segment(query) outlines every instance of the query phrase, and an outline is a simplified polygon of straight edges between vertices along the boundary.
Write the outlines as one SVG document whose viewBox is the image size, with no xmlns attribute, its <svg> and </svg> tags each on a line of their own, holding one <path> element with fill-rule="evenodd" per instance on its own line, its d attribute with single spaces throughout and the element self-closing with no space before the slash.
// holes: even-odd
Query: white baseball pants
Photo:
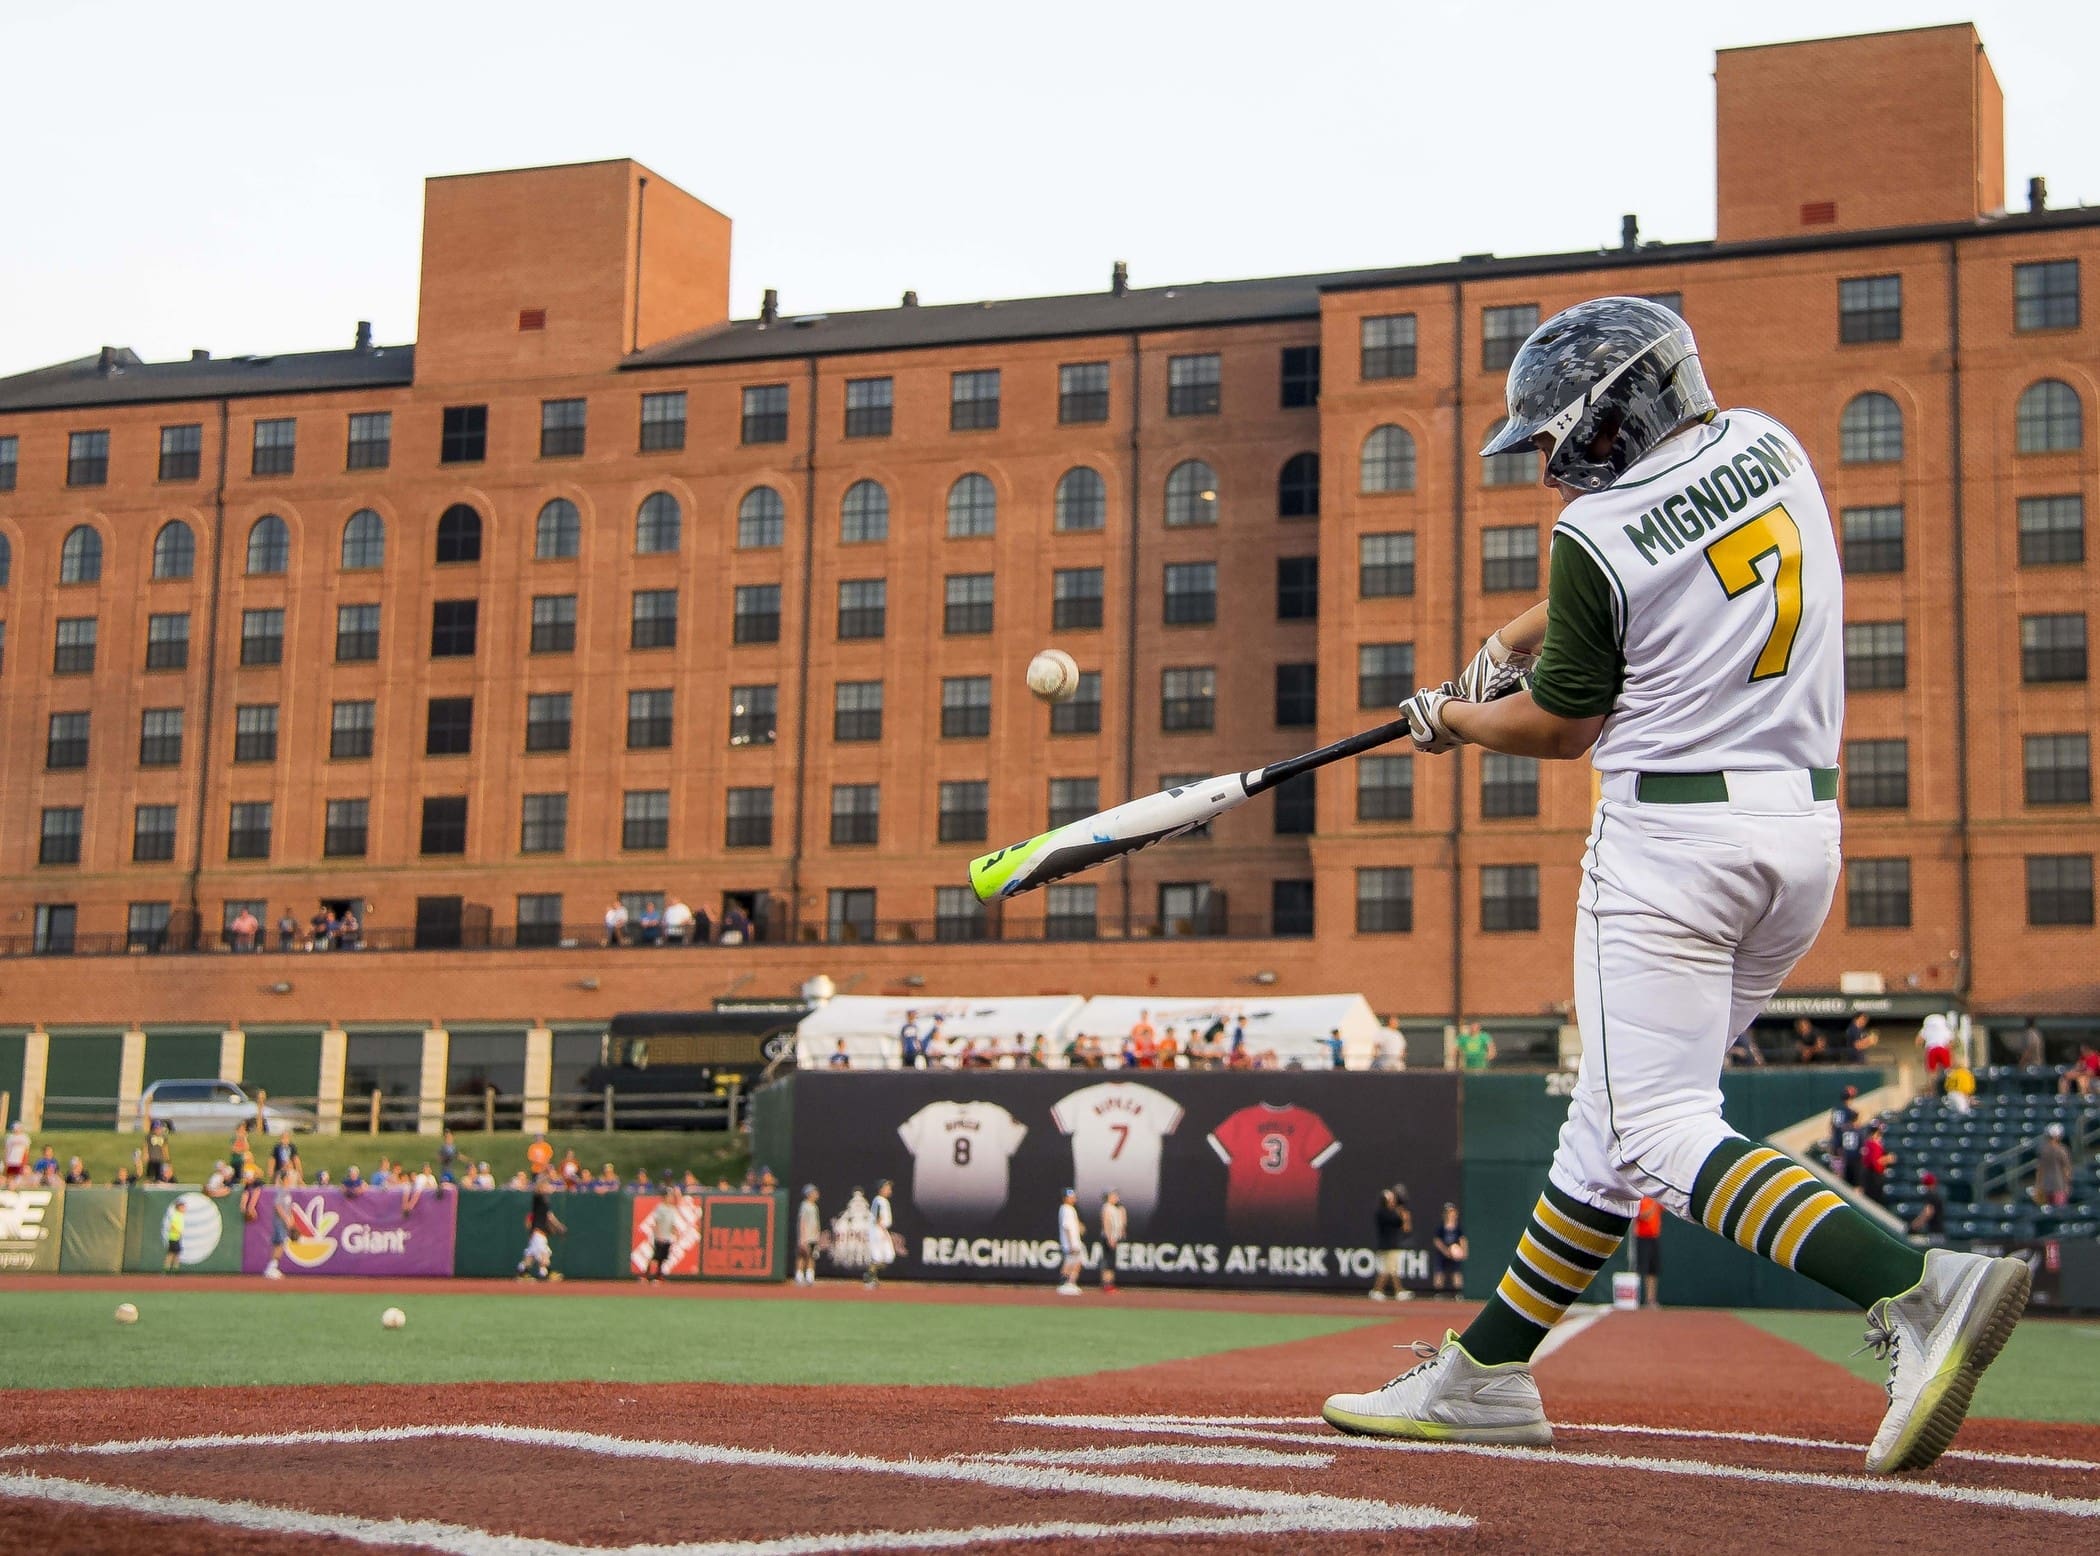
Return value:
<svg viewBox="0 0 2100 1556">
<path fill-rule="evenodd" d="M 1718 1144 L 1736 1133 L 1722 1120 L 1719 1078 L 1727 1045 L 1761 1010 L 1821 930 L 1841 872 L 1840 823 L 1836 802 L 1814 800 L 1807 772 L 1729 773 L 1727 804 L 1645 804 L 1634 798 L 1638 774 L 1607 774 L 1584 859 L 1575 944 L 1575 988 L 1582 1052 L 1576 1088 L 1551 1169 L 1551 1182 L 1582 1202 L 1631 1217 L 1644 1194 L 1684 1216 L 1697 1171 Z"/>
</svg>

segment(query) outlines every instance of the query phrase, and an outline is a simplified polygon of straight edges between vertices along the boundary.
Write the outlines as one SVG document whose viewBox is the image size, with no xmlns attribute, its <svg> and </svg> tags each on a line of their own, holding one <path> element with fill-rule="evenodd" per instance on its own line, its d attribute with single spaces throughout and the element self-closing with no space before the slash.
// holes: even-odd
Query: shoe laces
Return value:
<svg viewBox="0 0 2100 1556">
<path fill-rule="evenodd" d="M 1389 1389 L 1433 1365 L 1441 1355 L 1443 1347 L 1426 1341 L 1416 1341 L 1403 1345 L 1395 1345 L 1395 1349 L 1411 1351 L 1419 1359 L 1416 1365 L 1391 1380 L 1384 1387 Z"/>
<path fill-rule="evenodd" d="M 1856 1356 L 1871 1351 L 1878 1358 L 1888 1362 L 1889 1374 L 1884 1386 L 1887 1395 L 1893 1403 L 1895 1377 L 1900 1359 L 1901 1334 L 1899 1328 L 1889 1319 L 1886 1303 L 1879 1304 L 1867 1313 L 1868 1328 L 1862 1345 L 1849 1354 Z"/>
</svg>

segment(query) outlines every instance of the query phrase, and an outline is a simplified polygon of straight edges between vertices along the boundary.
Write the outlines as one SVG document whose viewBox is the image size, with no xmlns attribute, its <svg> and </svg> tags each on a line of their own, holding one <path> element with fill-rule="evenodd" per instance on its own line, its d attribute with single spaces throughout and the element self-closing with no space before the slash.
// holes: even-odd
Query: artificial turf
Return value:
<svg viewBox="0 0 2100 1556">
<path fill-rule="evenodd" d="M 1098 1302 L 1055 1308 L 991 1305 L 840 1302 L 773 1297 L 649 1300 L 534 1286 L 512 1291 L 392 1296 L 311 1290 L 185 1291 L 144 1279 L 85 1291 L 0 1293 L 0 1330 L 26 1342 L 0 1347 L 0 1388 L 570 1381 L 1006 1385 L 1099 1372 L 1305 1339 L 1360 1326 L 1369 1319 L 1114 1307 Z M 378 1317 L 389 1304 L 404 1307 L 409 1323 L 399 1331 L 383 1330 Z M 112 1311 L 127 1300 L 140 1310 L 136 1325 L 115 1324 Z"/>
</svg>

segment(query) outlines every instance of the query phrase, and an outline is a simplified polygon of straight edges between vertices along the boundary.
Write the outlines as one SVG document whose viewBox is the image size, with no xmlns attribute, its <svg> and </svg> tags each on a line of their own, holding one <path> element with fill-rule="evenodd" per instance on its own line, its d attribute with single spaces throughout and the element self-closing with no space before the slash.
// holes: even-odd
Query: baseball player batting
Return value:
<svg viewBox="0 0 2100 1556">
<path fill-rule="evenodd" d="M 1618 1248 L 1642 1196 L 1830 1289 L 1867 1311 L 1868 1343 L 1889 1362 L 1888 1408 L 1866 1458 L 1877 1474 L 1927 1466 L 1952 1442 L 1977 1381 L 2024 1311 L 2031 1278 L 2022 1260 L 1915 1247 L 1883 1231 L 1785 1155 L 1737 1135 L 1722 1118 L 1718 1079 L 1726 1044 L 1757 1015 L 1819 932 L 1841 871 L 1836 767 L 1844 709 L 1842 579 L 1825 498 L 1795 436 L 1767 415 L 1716 408 L 1685 322 L 1656 303 L 1616 296 L 1570 307 L 1532 333 L 1508 371 L 1508 417 L 1482 455 L 1536 447 L 1564 507 L 1553 531 L 1548 598 L 1493 634 L 1457 682 L 1420 690 L 1403 706 L 1423 753 L 1470 745 L 1543 759 L 1592 758 L 1602 789 L 1583 861 L 1574 960 L 1582 1065 L 1547 1183 L 1499 1286 L 1465 1332 L 1419 1348 L 1423 1363 L 1373 1392 L 1329 1397 L 1324 1417 L 1342 1431 L 1450 1441 L 1546 1444 L 1552 1435 L 1528 1364 L 1535 1348 Z"/>
</svg>

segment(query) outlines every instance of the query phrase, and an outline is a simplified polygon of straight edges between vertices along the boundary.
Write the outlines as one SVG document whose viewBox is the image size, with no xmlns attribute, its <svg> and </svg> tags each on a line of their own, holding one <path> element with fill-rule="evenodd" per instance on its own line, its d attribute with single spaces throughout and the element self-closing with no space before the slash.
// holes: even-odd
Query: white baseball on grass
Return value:
<svg viewBox="0 0 2100 1556">
<path fill-rule="evenodd" d="M 1076 663 L 1068 653 L 1055 648 L 1042 650 L 1033 657 L 1027 669 L 1027 682 L 1032 693 L 1040 699 L 1055 702 L 1067 701 L 1077 692 L 1079 681 L 1079 672 Z"/>
<path fill-rule="evenodd" d="M 388 1307 L 383 1312 L 380 1319 L 382 1327 L 389 1329 L 399 1329 L 405 1326 L 406 1316 L 403 1310 L 397 1307 Z"/>
<path fill-rule="evenodd" d="M 115 1310 L 114 1316 L 117 1323 L 128 1325 L 138 1322 L 139 1314 L 135 1305 L 127 1302 L 119 1305 Z"/>
</svg>

